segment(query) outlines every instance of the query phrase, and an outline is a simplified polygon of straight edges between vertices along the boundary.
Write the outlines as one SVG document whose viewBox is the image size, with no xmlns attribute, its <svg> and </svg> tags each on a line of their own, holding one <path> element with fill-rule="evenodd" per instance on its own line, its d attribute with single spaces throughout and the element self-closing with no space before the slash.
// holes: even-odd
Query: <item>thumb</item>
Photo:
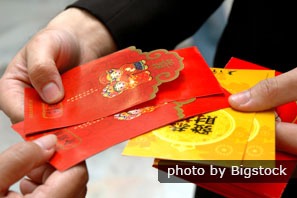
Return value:
<svg viewBox="0 0 297 198">
<path fill-rule="evenodd" d="M 229 103 L 232 108 L 243 111 L 258 111 L 267 110 L 292 101 L 297 100 L 297 70 L 296 68 L 288 72 L 280 75 L 276 77 L 267 79 L 260 82 L 256 85 L 250 89 L 236 94 L 231 95 L 229 98 Z"/>
<path fill-rule="evenodd" d="M 56 61 L 60 59 L 59 56 L 61 52 L 60 44 L 57 38 L 53 37 L 52 38 L 47 35 L 45 37 L 43 35 L 35 37 L 26 48 L 26 57 L 28 70 L 28 74 L 31 82 L 33 86 L 39 94 L 40 96 L 45 102 L 50 104 L 59 102 L 64 96 L 64 90 L 60 74 L 58 70 Z"/>
</svg>

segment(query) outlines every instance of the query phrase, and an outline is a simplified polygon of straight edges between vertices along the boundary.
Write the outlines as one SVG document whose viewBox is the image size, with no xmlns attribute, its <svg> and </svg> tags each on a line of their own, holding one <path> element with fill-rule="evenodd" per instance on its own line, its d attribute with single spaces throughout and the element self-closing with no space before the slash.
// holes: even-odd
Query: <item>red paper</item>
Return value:
<svg viewBox="0 0 297 198">
<path fill-rule="evenodd" d="M 223 94 L 223 90 L 204 59 L 199 51 L 197 47 L 190 47 L 186 48 L 173 50 L 183 57 L 184 69 L 180 73 L 179 77 L 175 80 L 168 83 L 163 84 L 159 87 L 159 91 L 155 100 L 157 100 L 157 103 L 162 103 L 166 102 L 173 101 L 183 100 L 196 97 L 201 97 L 208 96 L 216 94 Z"/>
<path fill-rule="evenodd" d="M 74 125 L 108 116 L 154 98 L 158 90 L 160 84 L 174 80 L 179 76 L 179 73 L 183 68 L 182 58 L 175 52 L 169 52 L 165 50 L 157 50 L 146 53 L 142 53 L 133 47 L 131 47 L 77 67 L 61 75 L 65 90 L 65 97 L 62 102 L 54 105 L 49 105 L 42 102 L 35 90 L 31 88 L 25 90 L 25 132 L 34 132 Z"/>
</svg>

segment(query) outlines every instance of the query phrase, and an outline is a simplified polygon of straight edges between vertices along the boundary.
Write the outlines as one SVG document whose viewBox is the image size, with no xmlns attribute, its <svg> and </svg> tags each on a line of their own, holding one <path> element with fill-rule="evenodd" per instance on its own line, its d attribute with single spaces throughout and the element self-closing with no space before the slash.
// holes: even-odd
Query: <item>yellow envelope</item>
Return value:
<svg viewBox="0 0 297 198">
<path fill-rule="evenodd" d="M 197 116 L 168 125 L 132 139 L 128 142 L 122 154 L 127 155 L 177 160 L 242 160 L 243 154 L 245 150 L 254 118 L 255 113 L 247 113 L 243 114 L 230 108 L 224 109 Z"/>
<path fill-rule="evenodd" d="M 252 128 L 245 153 L 243 159 L 246 160 L 275 160 L 275 114 L 273 110 L 272 111 L 258 112 L 256 113 Z M 255 85 L 259 82 L 264 79 L 271 78 L 275 76 L 275 70 L 264 70 L 228 69 L 224 69 L 214 68 L 213 72 L 220 83 L 222 87 L 223 87 L 231 93 L 233 94 L 250 88 Z M 250 163 L 254 165 L 254 162 Z"/>
</svg>

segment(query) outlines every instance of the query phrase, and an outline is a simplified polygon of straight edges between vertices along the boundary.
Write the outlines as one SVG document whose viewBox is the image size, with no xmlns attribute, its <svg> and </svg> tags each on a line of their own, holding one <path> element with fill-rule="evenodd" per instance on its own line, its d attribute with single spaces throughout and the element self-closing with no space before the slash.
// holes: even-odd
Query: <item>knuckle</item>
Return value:
<svg viewBox="0 0 297 198">
<path fill-rule="evenodd" d="M 51 66 L 54 63 L 46 63 L 40 62 L 36 62 L 30 67 L 29 67 L 28 71 L 30 79 L 34 81 L 34 82 L 40 84 L 44 84 L 42 83 L 47 81 L 46 80 L 54 75 L 55 75 L 55 70 L 53 70 Z"/>
<path fill-rule="evenodd" d="M 278 81 L 277 82 L 276 78 L 270 78 L 265 80 L 264 80 L 260 82 L 258 86 L 259 86 L 260 89 L 263 94 L 264 95 L 268 98 L 276 98 L 278 96 L 279 90 L 278 92 L 279 88 Z"/>
<path fill-rule="evenodd" d="M 35 35 L 34 36 L 30 41 L 27 46 L 29 50 L 30 49 L 36 49 L 36 47 L 43 45 L 46 40 L 48 40 L 48 37 L 51 35 L 49 34 L 44 33 L 44 31 L 42 31 L 40 32 Z"/>
<path fill-rule="evenodd" d="M 34 82 L 39 82 L 43 80 L 43 74 L 46 73 L 47 73 L 47 69 L 45 65 L 41 63 L 35 63 L 34 65 L 30 67 L 29 72 L 30 79 L 36 81 Z"/>
<path fill-rule="evenodd" d="M 31 66 L 29 70 L 29 72 L 30 74 L 39 75 L 47 71 L 48 70 L 47 66 L 43 63 L 41 62 L 35 62 L 34 65 Z"/>
</svg>

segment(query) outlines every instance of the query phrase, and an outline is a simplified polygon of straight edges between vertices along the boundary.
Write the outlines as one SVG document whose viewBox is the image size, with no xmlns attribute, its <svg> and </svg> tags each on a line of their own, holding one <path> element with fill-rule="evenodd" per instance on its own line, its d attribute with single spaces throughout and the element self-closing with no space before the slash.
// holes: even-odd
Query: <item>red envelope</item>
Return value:
<svg viewBox="0 0 297 198">
<path fill-rule="evenodd" d="M 175 52 L 169 52 L 165 50 L 157 50 L 146 53 L 142 53 L 133 47 L 131 47 L 77 67 L 61 75 L 65 90 L 65 97 L 62 102 L 54 105 L 50 105 L 43 103 L 34 89 L 30 88 L 25 90 L 25 132 L 34 132 L 57 128 L 74 125 L 108 116 L 149 100 L 154 98 L 158 90 L 158 86 L 163 83 L 175 80 L 184 66 L 181 57 Z"/>
<path fill-rule="evenodd" d="M 176 52 L 183 58 L 184 68 L 180 73 L 179 77 L 175 80 L 161 85 L 159 87 L 159 91 L 155 100 L 157 100 L 157 103 L 162 103 L 166 102 L 173 101 L 183 100 L 196 97 L 201 97 L 213 95 L 218 94 L 222 94 L 224 92 L 219 83 L 196 46 L 186 48 L 174 50 Z"/>
<path fill-rule="evenodd" d="M 229 69 L 243 69 L 260 70 L 265 70 L 269 69 L 269 68 L 250 62 L 237 58 L 233 57 L 231 57 L 231 58 L 228 62 L 224 68 Z"/>
<path fill-rule="evenodd" d="M 65 98 L 61 103 L 54 105 L 49 105 L 42 103 L 37 93 L 32 89 L 27 90 L 26 100 L 25 104 L 26 108 L 25 115 L 25 134 L 31 134 L 40 131 L 55 128 L 59 128 L 71 125 L 78 124 L 100 118 L 104 115 L 107 116 L 116 113 L 150 99 L 144 90 L 151 90 L 151 85 L 146 82 L 133 89 L 125 91 L 128 93 L 124 96 L 125 93 L 113 98 L 106 98 L 105 103 L 101 103 L 103 97 L 100 97 L 100 93 L 94 89 L 80 99 L 79 97 L 69 104 L 69 96 L 65 96 Z M 176 72 L 181 72 L 178 78 L 170 82 L 161 85 L 155 99 L 159 104 L 176 100 L 182 100 L 197 97 L 207 96 L 217 94 L 223 94 L 223 91 L 218 82 L 207 65 L 205 61 L 196 47 L 190 47 L 170 52 L 174 58 L 178 54 L 183 60 L 184 69 Z M 80 92 L 71 86 L 72 91 L 66 91 L 70 90 L 68 84 L 73 84 L 73 79 L 67 81 L 67 79 L 63 81 L 66 92 Z M 162 64 L 164 64 L 170 60 L 166 55 L 165 57 L 169 59 L 160 58 L 162 61 L 158 67 L 163 68 Z M 83 68 L 95 67 L 93 61 L 92 64 L 83 65 Z M 78 69 L 71 73 L 66 73 L 65 77 L 73 75 Z M 121 52 L 125 55 L 132 52 Z M 87 72 L 82 76 L 86 76 L 91 72 Z M 94 103 L 94 98 L 98 102 Z M 79 70 L 83 71 L 86 69 L 81 69 Z M 99 101 L 95 98 L 100 98 Z M 39 125 L 32 124 L 33 122 Z M 81 80 L 75 80 L 81 82 Z"/>
<path fill-rule="evenodd" d="M 276 111 L 278 115 L 281 120 L 281 121 L 286 122 L 293 123 L 297 124 L 297 103 L 295 102 L 291 102 L 280 106 L 276 108 Z"/>
</svg>

